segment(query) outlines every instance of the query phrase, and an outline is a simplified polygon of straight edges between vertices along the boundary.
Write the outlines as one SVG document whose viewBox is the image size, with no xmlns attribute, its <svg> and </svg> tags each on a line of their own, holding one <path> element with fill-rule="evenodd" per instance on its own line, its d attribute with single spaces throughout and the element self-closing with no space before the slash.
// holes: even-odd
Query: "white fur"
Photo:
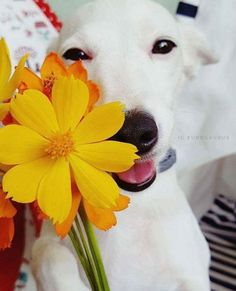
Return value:
<svg viewBox="0 0 236 291">
<path fill-rule="evenodd" d="M 65 25 L 59 38 L 54 44 L 54 49 L 62 54 L 69 48 L 77 47 L 92 55 L 94 60 L 83 62 L 89 73 L 89 77 L 99 84 L 102 90 L 103 102 L 107 102 L 119 99 L 127 105 L 127 109 L 139 108 L 149 112 L 155 117 L 159 130 L 159 141 L 155 149 L 157 163 L 162 159 L 170 145 L 170 139 L 174 123 L 173 116 L 175 99 L 183 84 L 186 79 L 195 75 L 200 64 L 210 63 L 214 60 L 201 34 L 192 28 L 181 25 L 161 6 L 148 0 L 97 0 L 82 7 Z M 209 250 L 193 214 L 176 180 L 175 167 L 159 175 L 154 184 L 145 191 L 138 193 L 125 193 L 131 196 L 131 204 L 128 210 L 118 214 L 118 225 L 106 233 L 98 232 L 103 257 L 112 291 L 154 291 L 210 291 L 208 274 L 209 260 Z M 66 247 L 59 242 L 45 225 L 46 229 L 34 246 L 33 255 L 33 269 L 41 291 L 89 290 L 79 277 L 76 260 Z M 179 46 L 167 55 L 152 55 L 151 51 L 155 40 L 165 38 L 173 40 Z"/>
</svg>

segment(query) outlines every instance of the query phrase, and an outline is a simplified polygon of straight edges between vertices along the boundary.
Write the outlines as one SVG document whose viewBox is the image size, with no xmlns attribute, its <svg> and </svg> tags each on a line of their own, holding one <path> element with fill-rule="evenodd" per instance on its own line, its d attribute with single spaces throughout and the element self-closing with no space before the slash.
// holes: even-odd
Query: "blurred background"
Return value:
<svg viewBox="0 0 236 291">
<path fill-rule="evenodd" d="M 51 6 L 55 11 L 62 21 L 66 18 L 67 15 L 70 15 L 70 13 L 82 4 L 88 2 L 87 0 L 72 0 L 68 1 L 60 0 L 49 0 L 46 2 L 50 3 Z M 155 0 L 158 2 L 162 4 L 168 8 L 168 9 L 174 13 L 175 13 L 179 0 Z"/>
</svg>

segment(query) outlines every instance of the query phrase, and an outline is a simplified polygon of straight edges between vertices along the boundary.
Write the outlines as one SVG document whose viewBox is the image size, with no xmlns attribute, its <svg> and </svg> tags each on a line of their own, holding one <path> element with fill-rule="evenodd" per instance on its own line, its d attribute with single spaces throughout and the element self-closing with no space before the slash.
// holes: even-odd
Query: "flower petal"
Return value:
<svg viewBox="0 0 236 291">
<path fill-rule="evenodd" d="M 10 104 L 8 103 L 3 103 L 1 104 L 0 105 L 0 121 L 1 121 L 5 118 L 8 113 L 10 108 Z"/>
<path fill-rule="evenodd" d="M 75 132 L 75 136 L 77 140 L 78 144 L 94 143 L 95 142 L 102 141 L 111 137 L 117 133 L 122 126 L 124 122 L 125 118 L 124 109 L 124 105 L 119 102 L 112 102 L 114 103 L 109 103 L 98 107 L 89 113 L 85 117 L 78 126 Z M 112 117 L 112 122 L 110 121 Z"/>
<path fill-rule="evenodd" d="M 24 91 L 23 95 L 17 93 L 17 97 L 11 100 L 10 109 L 11 113 L 16 120 L 21 124 L 34 130 L 45 137 L 50 138 L 54 134 L 59 131 L 56 115 L 52 105 L 48 98 L 42 93 L 36 90 L 31 89 Z"/>
<path fill-rule="evenodd" d="M 67 71 L 65 65 L 63 61 L 56 53 L 52 52 L 46 58 L 41 68 L 41 75 L 43 80 L 45 80 L 48 78 L 52 77 L 52 76 L 57 79 L 58 78 L 62 76 L 66 76 L 67 75 Z"/>
<path fill-rule="evenodd" d="M 15 208 L 9 199 L 6 199 L 6 194 L 0 188 L 0 218 L 10 218 L 14 217 L 16 213 L 16 209 Z"/>
<path fill-rule="evenodd" d="M 81 61 L 77 61 L 75 62 L 68 67 L 67 71 L 70 77 L 72 75 L 76 78 L 74 79 L 78 79 L 84 82 L 88 81 L 87 80 L 87 72 L 83 65 Z"/>
<path fill-rule="evenodd" d="M 92 144 L 78 145 L 76 148 L 76 154 L 84 160 L 93 166 L 101 170 L 111 172 L 123 172 L 128 170 L 134 164 L 134 160 L 140 158 L 134 153 L 137 152 L 137 148 L 133 145 L 126 143 L 119 142 L 113 141 L 106 141 Z"/>
<path fill-rule="evenodd" d="M 120 193 L 119 198 L 117 202 L 117 205 L 111 209 L 113 210 L 111 211 L 121 211 L 126 209 L 127 208 L 128 208 L 130 202 L 130 198 L 121 194 Z"/>
<path fill-rule="evenodd" d="M 7 248 L 11 246 L 11 244 L 14 234 L 14 223 L 13 218 L 0 218 L 0 250 L 5 250 L 3 249 Z"/>
<path fill-rule="evenodd" d="M 39 206 L 43 212 L 47 215 L 52 219 L 54 223 L 62 223 L 68 216 L 71 209 L 72 203 L 71 181 L 70 174 L 69 162 L 62 158 L 61 159 L 55 160 L 51 167 L 46 173 L 40 183 L 38 190 L 38 195 L 37 197 Z"/>
<path fill-rule="evenodd" d="M 89 93 L 86 84 L 79 80 L 75 80 L 73 76 L 69 78 L 66 77 L 58 79 L 55 83 L 53 87 L 52 96 L 52 103 L 56 113 L 59 126 L 62 132 L 66 132 L 69 130 L 74 130 L 83 116 L 87 108 L 89 99 Z"/>
<path fill-rule="evenodd" d="M 9 52 L 7 45 L 3 37 L 0 40 L 0 92 L 2 87 L 3 88 L 9 79 L 10 78 L 11 70 L 11 63 L 10 59 Z M 3 100 L 1 96 L 0 95 L 0 100 Z"/>
<path fill-rule="evenodd" d="M 35 73 L 28 68 L 25 67 L 22 74 L 21 82 L 25 84 L 26 85 L 26 89 L 35 89 L 41 91 L 43 90 L 43 86 L 42 81 Z"/>
<path fill-rule="evenodd" d="M 39 158 L 45 155 L 45 148 L 48 143 L 46 139 L 45 139 L 35 132 L 28 128 L 20 125 L 9 125 L 0 129 L 0 163 L 10 165 L 18 164 L 31 161 Z"/>
<path fill-rule="evenodd" d="M 3 191 L 7 193 L 7 198 L 11 198 L 15 201 L 21 203 L 30 203 L 36 200 L 36 196 L 40 182 L 47 171 L 54 162 L 51 158 L 46 157 L 46 158 L 39 159 L 32 162 L 27 163 L 15 166 L 8 171 L 3 177 Z"/>
<path fill-rule="evenodd" d="M 82 196 L 92 205 L 96 207 L 105 208 L 109 208 L 116 205 L 117 201 L 119 197 L 119 189 L 117 185 L 110 175 L 95 168 L 90 165 L 84 161 L 74 154 L 69 156 L 69 160 L 72 168 L 76 183 Z"/>
<path fill-rule="evenodd" d="M 69 214 L 65 221 L 60 224 L 58 222 L 55 226 L 55 228 L 57 235 L 61 237 L 62 239 L 66 237 L 66 236 L 70 230 L 76 215 L 78 211 L 81 200 L 81 195 L 78 191 L 76 186 L 76 190 L 73 190 L 72 199 L 72 206 Z"/>
<path fill-rule="evenodd" d="M 84 208 L 90 222 L 92 223 L 98 228 L 105 231 L 116 225 L 117 221 L 115 216 L 112 210 L 108 209 L 97 208 L 92 206 L 84 199 L 83 198 L 83 202 Z"/>
<path fill-rule="evenodd" d="M 89 91 L 89 99 L 88 112 L 91 111 L 97 101 L 99 100 L 100 96 L 100 90 L 98 86 L 94 83 L 91 81 L 89 81 L 85 84 L 87 84 Z"/>
<path fill-rule="evenodd" d="M 26 55 L 22 57 L 13 74 L 11 78 L 1 90 L 0 88 L 0 100 L 6 100 L 12 97 L 16 89 L 17 89 L 21 82 L 21 78 L 23 73 L 24 67 L 26 60 L 28 57 L 28 55 Z"/>
</svg>

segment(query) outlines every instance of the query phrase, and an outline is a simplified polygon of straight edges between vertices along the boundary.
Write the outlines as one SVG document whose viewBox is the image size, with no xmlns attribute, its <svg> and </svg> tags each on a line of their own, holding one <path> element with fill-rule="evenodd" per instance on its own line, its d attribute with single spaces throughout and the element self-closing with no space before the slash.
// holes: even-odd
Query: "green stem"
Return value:
<svg viewBox="0 0 236 291">
<path fill-rule="evenodd" d="M 88 245 L 86 240 L 81 226 L 79 220 L 77 216 L 76 215 L 75 222 L 76 226 L 79 233 L 80 238 L 83 245 L 84 250 L 87 256 L 88 261 L 91 269 L 92 271 L 93 276 L 96 283 L 97 290 L 99 291 L 103 291 L 102 286 L 101 287 L 102 282 L 100 282 L 100 281 L 96 267 Z"/>
<path fill-rule="evenodd" d="M 110 291 L 109 285 L 108 282 L 106 275 L 105 269 L 103 264 L 101 255 L 98 243 L 94 232 L 93 227 L 89 221 L 85 212 L 83 205 L 80 206 L 79 212 L 85 231 L 87 235 L 88 240 L 92 255 L 100 278 L 101 278 L 103 286 L 103 291 Z"/>
<path fill-rule="evenodd" d="M 75 230 L 73 226 L 72 227 L 69 233 L 69 236 L 76 252 L 88 280 L 92 290 L 94 291 L 98 291 L 95 288 L 93 281 L 93 280 L 89 271 L 88 262 L 86 258 L 82 247 Z"/>
</svg>

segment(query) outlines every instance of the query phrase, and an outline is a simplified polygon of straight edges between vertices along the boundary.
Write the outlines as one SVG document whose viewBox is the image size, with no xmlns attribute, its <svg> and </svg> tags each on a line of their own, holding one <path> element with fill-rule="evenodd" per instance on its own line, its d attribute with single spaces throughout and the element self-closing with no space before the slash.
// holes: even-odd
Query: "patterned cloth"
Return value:
<svg viewBox="0 0 236 291">
<path fill-rule="evenodd" d="M 59 22 L 56 22 L 56 17 L 53 18 L 48 6 L 43 5 L 43 1 L 37 0 L 37 4 L 32 0 L 0 0 L 0 37 L 5 37 L 10 49 L 12 59 L 14 64 L 17 64 L 20 58 L 26 53 L 31 54 L 26 64 L 34 71 L 38 72 L 41 65 L 45 57 L 48 48 L 51 42 L 58 34 L 56 29 L 52 24 L 52 22 L 57 24 L 57 29 L 59 28 Z M 48 17 L 44 14 L 49 13 Z M 44 10 L 40 10 L 41 7 Z"/>
<path fill-rule="evenodd" d="M 212 284 L 212 291 L 223 291 L 236 290 L 236 202 L 229 199 L 222 195 L 220 195 L 215 198 L 214 203 L 212 207 L 204 216 L 201 220 L 200 225 L 204 233 L 209 245 L 211 252 L 211 256 L 210 277 Z"/>
<path fill-rule="evenodd" d="M 36 285 L 31 271 L 30 264 L 32 248 L 33 244 L 35 240 L 35 226 L 30 209 L 27 206 L 25 216 L 25 246 L 23 255 L 22 262 L 18 279 L 15 285 L 15 291 L 21 291 L 19 290 L 30 291 L 36 291 Z M 0 291 L 3 291 L 5 290 L 2 290 L 0 287 Z"/>
</svg>

